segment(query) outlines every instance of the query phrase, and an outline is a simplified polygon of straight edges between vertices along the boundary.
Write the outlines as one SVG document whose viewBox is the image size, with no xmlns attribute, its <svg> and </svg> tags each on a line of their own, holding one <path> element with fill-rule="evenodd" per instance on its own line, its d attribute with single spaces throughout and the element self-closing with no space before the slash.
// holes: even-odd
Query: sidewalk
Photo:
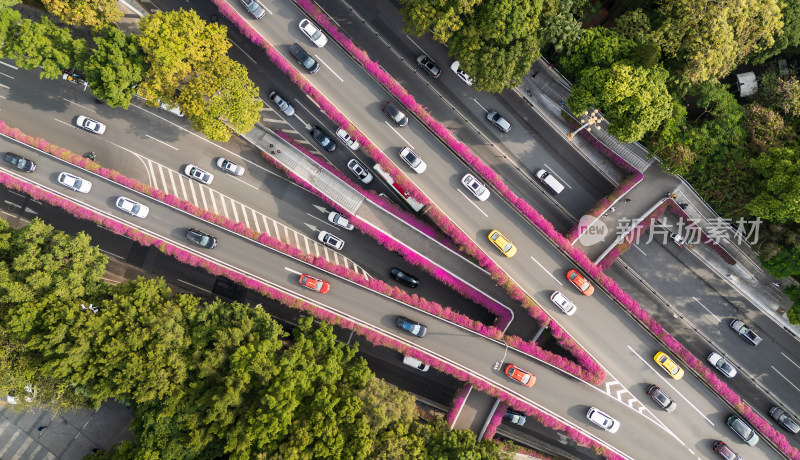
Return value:
<svg viewBox="0 0 800 460">
<path fill-rule="evenodd" d="M 587 247 L 576 241 L 575 246 L 581 248 L 592 260 L 617 243 L 617 230 L 622 222 L 629 222 L 646 217 L 648 211 L 668 194 L 675 193 L 677 202 L 689 204 L 685 211 L 701 229 L 719 228 L 719 216 L 685 180 L 662 171 L 658 164 L 646 157 L 647 153 L 639 144 L 626 144 L 609 141 L 607 132 L 601 130 L 595 137 L 643 172 L 644 178 L 613 206 L 601 220 L 610 229 L 602 241 Z M 760 310 L 800 340 L 800 327 L 790 325 L 784 314 L 793 303 L 772 283 L 778 281 L 760 266 L 757 255 L 746 243 L 738 244 L 734 241 L 734 229 L 730 228 L 727 237 L 717 242 L 737 261 L 731 266 L 705 244 L 696 244 L 692 250 L 699 260 L 719 275 Z M 540 58 L 530 71 L 537 76 L 526 75 L 516 91 L 565 138 L 572 129 L 562 117 L 561 102 L 567 100 L 570 83 L 544 60 Z M 611 161 L 595 149 L 581 136 L 576 135 L 572 142 L 577 150 L 599 170 L 618 184 L 625 176 Z M 632 200 L 626 203 L 625 198 Z"/>
</svg>

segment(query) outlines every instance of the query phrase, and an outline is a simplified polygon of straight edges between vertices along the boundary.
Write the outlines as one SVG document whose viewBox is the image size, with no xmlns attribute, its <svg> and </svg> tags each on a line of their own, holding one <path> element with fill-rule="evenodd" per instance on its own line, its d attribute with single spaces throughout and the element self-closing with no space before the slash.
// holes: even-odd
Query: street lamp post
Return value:
<svg viewBox="0 0 800 460">
<path fill-rule="evenodd" d="M 583 123 L 579 128 L 572 132 L 567 135 L 568 140 L 572 141 L 574 135 L 584 129 L 587 129 L 587 131 L 592 131 L 591 130 L 596 124 L 598 129 L 600 128 L 599 124 L 605 119 L 596 108 L 590 112 L 586 111 L 581 114 L 580 123 Z"/>
</svg>

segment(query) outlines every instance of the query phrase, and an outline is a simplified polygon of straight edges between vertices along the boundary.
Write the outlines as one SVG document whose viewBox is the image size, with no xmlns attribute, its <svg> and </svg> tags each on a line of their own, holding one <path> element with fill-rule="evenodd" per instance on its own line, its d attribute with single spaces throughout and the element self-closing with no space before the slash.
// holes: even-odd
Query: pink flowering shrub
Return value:
<svg viewBox="0 0 800 460">
<path fill-rule="evenodd" d="M 447 413 L 446 420 L 449 426 L 452 428 L 467 398 L 471 392 L 472 388 L 471 384 L 465 384 L 461 389 L 456 395 L 451 405 L 451 410 Z"/>
<path fill-rule="evenodd" d="M 623 240 L 612 249 L 598 264 L 601 270 L 605 270 L 612 265 L 615 260 L 630 248 L 632 244 L 639 240 L 640 236 L 651 226 L 654 221 L 662 216 L 667 207 L 667 203 L 663 203 L 655 208 L 650 214 L 637 224 L 635 228 L 628 233 Z"/>
</svg>

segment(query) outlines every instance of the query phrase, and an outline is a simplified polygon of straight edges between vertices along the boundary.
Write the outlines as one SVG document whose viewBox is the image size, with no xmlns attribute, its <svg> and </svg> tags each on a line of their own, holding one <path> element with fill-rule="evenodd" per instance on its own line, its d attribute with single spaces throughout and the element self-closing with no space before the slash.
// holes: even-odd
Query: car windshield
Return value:
<svg viewBox="0 0 800 460">
<path fill-rule="evenodd" d="M 735 419 L 732 423 L 731 426 L 745 438 L 749 437 L 752 432 L 752 429 L 739 419 Z"/>
<path fill-rule="evenodd" d="M 303 64 L 307 69 L 311 69 L 314 66 L 315 62 L 309 55 L 306 59 L 303 60 Z"/>
<path fill-rule="evenodd" d="M 408 150 L 409 151 L 406 151 L 404 155 L 407 162 L 413 166 L 415 166 L 420 162 L 420 158 L 417 157 L 412 151 Z"/>
<path fill-rule="evenodd" d="M 250 12 L 254 12 L 259 9 L 259 5 L 254 1 L 251 2 L 248 2 L 247 7 Z"/>
<path fill-rule="evenodd" d="M 527 384 L 530 380 L 531 379 L 531 375 L 529 374 L 524 374 L 523 378 L 520 380 L 523 384 Z"/>
</svg>

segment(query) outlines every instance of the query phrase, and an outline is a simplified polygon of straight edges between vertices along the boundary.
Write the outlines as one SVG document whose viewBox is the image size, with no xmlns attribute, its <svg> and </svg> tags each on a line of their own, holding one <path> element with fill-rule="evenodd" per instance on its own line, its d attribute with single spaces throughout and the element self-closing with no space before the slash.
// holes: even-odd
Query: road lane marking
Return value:
<svg viewBox="0 0 800 460">
<path fill-rule="evenodd" d="M 650 361 L 643 358 L 630 346 L 627 346 L 629 350 L 647 366 L 651 370 L 667 385 L 676 393 L 684 399 L 688 405 L 692 407 L 696 411 L 712 426 L 715 424 L 709 419 L 694 405 L 673 386 L 671 382 L 664 377 L 663 372 L 658 371 L 652 365 L 651 367 Z"/>
<path fill-rule="evenodd" d="M 237 44 L 234 42 L 229 40 L 229 43 L 233 44 L 237 49 L 238 49 L 255 64 L 258 64 L 258 62 L 252 57 L 242 48 Z"/>
<path fill-rule="evenodd" d="M 173 149 L 173 150 L 177 151 L 179 150 L 178 148 L 171 145 L 170 144 L 155 138 L 155 137 L 148 135 L 150 134 L 145 134 L 145 136 L 168 147 Z"/>
<path fill-rule="evenodd" d="M 637 246 L 639 245 L 635 245 L 635 244 L 631 246 L 638 250 L 644 255 L 646 256 L 646 253 Z"/>
<path fill-rule="evenodd" d="M 718 321 L 721 321 L 721 319 L 715 315 L 704 305 L 695 297 L 691 297 L 701 306 Z"/>
<path fill-rule="evenodd" d="M 344 80 L 329 66 L 317 55 L 314 56 L 320 61 L 318 62 L 322 62 L 336 78 L 340 80 L 340 82 L 344 83 Z"/>
<path fill-rule="evenodd" d="M 794 388 L 798 391 L 800 392 L 800 388 L 799 388 L 792 383 L 792 381 L 787 378 L 779 371 L 773 366 L 770 366 L 775 372 L 783 378 Z"/>
<path fill-rule="evenodd" d="M 476 100 L 478 99 L 473 98 L 473 101 L 484 111 L 488 113 L 489 111 Z"/>
<path fill-rule="evenodd" d="M 2 84 L 0 84 L 0 87 L 2 87 L 6 89 L 10 89 L 10 87 L 6 85 Z"/>
<path fill-rule="evenodd" d="M 19 68 L 13 65 L 7 63 L 3 61 L 0 61 L 0 64 L 4 65 L 11 68 L 15 70 L 19 70 Z"/>
<path fill-rule="evenodd" d="M 799 365 L 796 363 L 788 356 L 782 352 L 781 351 L 781 355 L 783 355 L 786 359 L 797 367 L 800 368 L 800 365 Z"/>
<path fill-rule="evenodd" d="M 533 256 L 529 257 L 546 273 L 553 278 L 560 286 L 564 286 L 563 285 L 560 280 L 559 280 L 553 275 L 548 271 L 546 270 L 544 266 L 537 261 Z"/>
<path fill-rule="evenodd" d="M 471 199 L 472 197 L 466 195 L 461 189 L 457 189 L 457 191 L 461 194 L 482 214 L 486 217 L 488 218 L 488 215 L 484 212 L 481 209 L 475 202 Z"/>
<path fill-rule="evenodd" d="M 407 146 L 413 150 L 415 150 L 415 147 L 397 131 L 394 126 L 390 125 L 388 121 L 384 121 L 385 124 L 393 131 L 405 142 Z"/>
</svg>

